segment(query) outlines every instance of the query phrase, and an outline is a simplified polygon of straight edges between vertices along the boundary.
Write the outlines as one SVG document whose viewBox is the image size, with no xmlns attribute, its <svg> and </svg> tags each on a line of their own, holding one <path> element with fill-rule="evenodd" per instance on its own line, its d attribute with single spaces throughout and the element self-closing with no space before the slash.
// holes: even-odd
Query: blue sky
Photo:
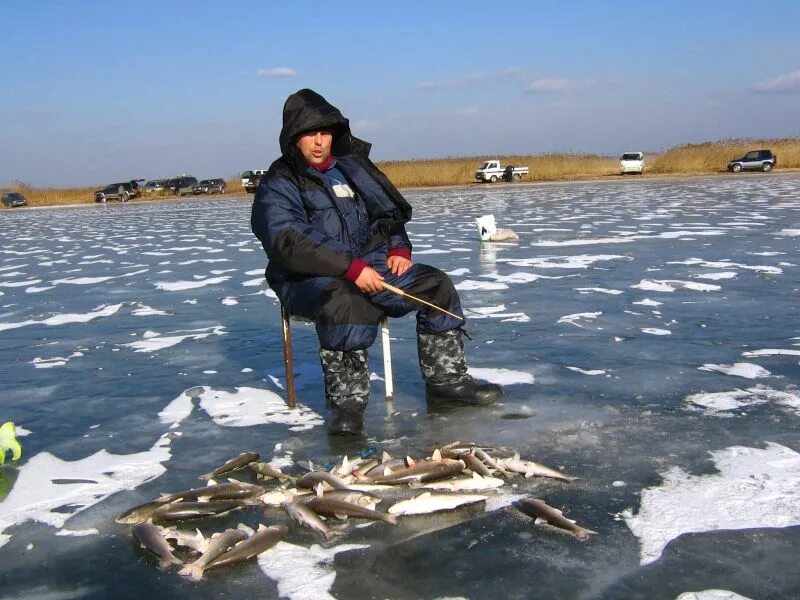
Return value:
<svg viewBox="0 0 800 600">
<path fill-rule="evenodd" d="M 37 186 L 98 185 L 121 179 L 171 177 L 180 173 L 227 178 L 244 169 L 267 167 L 277 156 L 282 104 L 290 93 L 307 86 L 321 93 L 349 118 L 355 134 L 372 142 L 375 160 L 568 151 L 616 154 L 625 150 L 656 151 L 676 144 L 732 137 L 783 137 L 800 135 L 800 2 L 776 0 L 767 3 L 699 1 L 537 2 L 412 1 L 396 2 L 118 2 L 114 1 L 30 2 L 7 0 L 1 3 L 2 45 L 0 64 L 0 185 L 16 179 Z"/>
</svg>

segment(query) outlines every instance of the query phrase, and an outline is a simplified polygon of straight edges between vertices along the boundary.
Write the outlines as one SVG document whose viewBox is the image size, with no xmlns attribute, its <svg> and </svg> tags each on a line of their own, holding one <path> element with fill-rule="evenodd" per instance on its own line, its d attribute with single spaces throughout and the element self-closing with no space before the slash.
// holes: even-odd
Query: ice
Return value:
<svg viewBox="0 0 800 600">
<path fill-rule="evenodd" d="M 641 542 L 640 558 L 643 565 L 658 559 L 666 543 L 683 533 L 727 529 L 742 529 L 760 527 L 788 527 L 800 524 L 800 454 L 779 444 L 767 442 L 764 449 L 736 446 L 710 452 L 719 474 L 697 476 L 687 473 L 679 467 L 674 467 L 662 474 L 664 481 L 662 485 L 643 490 L 637 513 L 627 512 L 624 516 L 628 525 Z"/>
<path fill-rule="evenodd" d="M 472 441 L 579 476 L 573 483 L 518 477 L 475 509 L 407 519 L 398 526 L 347 527 L 347 536 L 331 547 L 313 532 L 292 524 L 286 541 L 297 554 L 297 572 L 280 572 L 277 562 L 267 573 L 254 562 L 204 577 L 203 595 L 277 598 L 279 586 L 315 597 L 528 598 L 534 572 L 539 596 L 557 598 L 627 598 L 731 590 L 745 597 L 790 597 L 800 586 L 792 561 L 800 547 L 796 505 L 800 419 L 800 313 L 798 309 L 800 235 L 776 234 L 799 229 L 800 175 L 777 173 L 768 176 L 609 181 L 404 191 L 416 214 L 407 227 L 415 244 L 414 259 L 450 273 L 460 292 L 470 374 L 505 388 L 499 403 L 486 407 L 428 406 L 417 357 L 415 316 L 391 320 L 394 399 L 386 402 L 381 344 L 369 348 L 371 388 L 363 438 L 329 439 L 324 422 L 328 416 L 314 324 L 291 322 L 297 408 L 288 409 L 279 301 L 264 279 L 265 255 L 249 229 L 250 197 L 5 211 L 0 282 L 26 284 L 0 287 L 0 421 L 15 421 L 23 458 L 0 469 L 0 520 L 3 524 L 3 595 L 24 598 L 42 589 L 73 592 L 91 583 L 91 597 L 132 596 L 184 597 L 192 591 L 172 572 L 162 573 L 113 516 L 158 494 L 198 486 L 197 477 L 247 450 L 297 476 L 309 461 L 319 466 L 372 449 L 417 458 L 449 440 Z M 508 504 L 517 497 L 539 497 L 600 534 L 585 542 L 532 522 Z M 210 533 L 238 525 L 289 523 L 283 512 L 249 508 L 199 525 Z M 521 236 L 514 244 L 479 244 L 473 219 L 489 211 Z M 31 494 L 27 508 L 19 512 L 19 498 Z M 618 514 L 629 507 L 632 529 Z"/>
</svg>

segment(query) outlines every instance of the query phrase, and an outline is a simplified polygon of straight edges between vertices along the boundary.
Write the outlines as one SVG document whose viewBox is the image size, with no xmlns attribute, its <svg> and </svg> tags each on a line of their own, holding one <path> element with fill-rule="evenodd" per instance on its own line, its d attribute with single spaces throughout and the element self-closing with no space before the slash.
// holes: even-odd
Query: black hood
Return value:
<svg viewBox="0 0 800 600">
<path fill-rule="evenodd" d="M 295 143 L 299 135 L 311 131 L 322 129 L 329 129 L 333 132 L 332 154 L 337 157 L 352 153 L 354 139 L 351 134 L 348 119 L 344 117 L 340 111 L 319 94 L 309 89 L 302 89 L 288 97 L 285 103 L 283 111 L 283 126 L 279 138 L 280 148 L 283 156 L 300 171 L 305 170 L 307 165 Z"/>
</svg>

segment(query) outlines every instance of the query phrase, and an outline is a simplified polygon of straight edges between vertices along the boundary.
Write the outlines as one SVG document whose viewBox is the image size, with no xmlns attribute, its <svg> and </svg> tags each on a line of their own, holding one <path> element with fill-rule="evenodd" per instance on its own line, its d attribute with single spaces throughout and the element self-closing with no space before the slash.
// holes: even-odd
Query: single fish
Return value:
<svg viewBox="0 0 800 600">
<path fill-rule="evenodd" d="M 324 496 L 313 498 L 304 504 L 311 508 L 315 513 L 331 516 L 340 516 L 345 515 L 349 517 L 384 521 L 394 525 L 398 524 L 395 516 L 366 508 L 356 504 L 328 498 Z"/>
<path fill-rule="evenodd" d="M 115 522 L 123 524 L 134 524 L 147 521 L 155 510 L 168 503 L 165 501 L 155 501 L 133 507 L 116 517 Z"/>
<path fill-rule="evenodd" d="M 257 556 L 272 547 L 284 538 L 288 530 L 287 526 L 276 526 L 266 527 L 260 524 L 258 531 L 244 540 L 240 542 L 230 550 L 217 557 L 206 566 L 206 570 L 241 562 Z"/>
<path fill-rule="evenodd" d="M 579 478 L 568 475 L 556 470 L 532 461 L 520 459 L 519 454 L 515 453 L 513 457 L 506 459 L 502 459 L 503 466 L 509 470 L 519 473 L 524 474 L 527 479 L 532 476 L 552 478 L 567 482 L 573 481 Z"/>
<path fill-rule="evenodd" d="M 446 510 L 454 509 L 464 505 L 478 503 L 486 500 L 488 496 L 480 495 L 454 494 L 432 494 L 429 492 L 425 492 L 414 498 L 398 502 L 388 509 L 389 513 L 395 515 L 407 515 L 424 514 Z"/>
<path fill-rule="evenodd" d="M 287 500 L 282 505 L 289 516 L 294 520 L 300 524 L 315 530 L 323 534 L 327 541 L 342 534 L 341 532 L 330 529 L 322 520 L 316 512 L 315 512 L 304 503 L 291 500 Z"/>
<path fill-rule="evenodd" d="M 493 472 L 475 455 L 475 450 L 474 448 L 469 452 L 465 452 L 458 455 L 458 457 L 465 463 L 467 468 L 482 476 L 491 477 Z"/>
<path fill-rule="evenodd" d="M 569 519 L 563 516 L 562 511 L 548 505 L 541 500 L 528 498 L 522 498 L 511 503 L 519 510 L 525 514 L 535 519 L 535 523 L 540 523 L 545 522 L 557 527 L 567 530 L 580 540 L 587 540 L 590 535 L 597 535 L 597 532 L 578 526 L 575 521 Z"/>
<path fill-rule="evenodd" d="M 242 541 L 248 537 L 247 533 L 238 529 L 227 529 L 222 533 L 213 535 L 207 549 L 202 554 L 199 558 L 179 571 L 178 574 L 199 582 L 207 565 L 223 553 L 228 551 L 238 543 Z"/>
<path fill-rule="evenodd" d="M 442 459 L 442 462 L 432 461 L 425 461 L 417 462 L 414 466 L 371 478 L 369 482 L 396 485 L 407 484 L 413 482 L 423 483 L 443 479 L 462 472 L 466 466 L 461 460 Z"/>
<path fill-rule="evenodd" d="M 200 479 L 212 479 L 246 466 L 251 463 L 259 460 L 260 456 L 258 453 L 252 452 L 245 452 L 228 461 L 208 474 L 200 476 Z"/>
<path fill-rule="evenodd" d="M 265 493 L 265 489 L 260 486 L 243 482 L 232 482 L 223 484 L 212 485 L 204 487 L 166 495 L 163 495 L 157 500 L 167 502 L 173 502 L 177 500 L 188 501 L 241 500 L 254 498 Z"/>
<path fill-rule="evenodd" d="M 416 484 L 410 484 L 414 487 L 424 488 L 438 490 L 456 491 L 475 490 L 485 490 L 500 487 L 506 482 L 502 479 L 491 477 L 483 477 L 474 472 L 472 477 L 468 477 Z"/>
<path fill-rule="evenodd" d="M 132 531 L 133 535 L 140 545 L 159 558 L 160 560 L 159 568 L 163 570 L 172 565 L 183 565 L 182 561 L 173 555 L 169 545 L 159 529 L 151 523 L 147 522 L 143 522 L 135 524 Z"/>
<path fill-rule="evenodd" d="M 11 457 L 13 461 L 18 461 L 21 457 L 22 448 L 16 437 L 15 426 L 13 422 L 5 422 L 0 428 L 0 465 L 5 464 L 5 457 L 7 452 L 10 451 L 12 455 Z"/>
<path fill-rule="evenodd" d="M 297 478 L 283 473 L 280 469 L 276 468 L 265 462 L 251 462 L 246 466 L 258 475 L 265 477 L 284 480 L 293 481 Z"/>
<path fill-rule="evenodd" d="M 244 506 L 244 502 L 237 500 L 223 500 L 211 502 L 178 502 L 165 504 L 151 512 L 150 517 L 153 521 L 169 521 L 184 520 L 219 515 Z"/>
<path fill-rule="evenodd" d="M 324 482 L 329 485 L 334 489 L 347 489 L 348 485 L 344 480 L 324 471 L 313 471 L 306 474 L 296 480 L 295 485 L 299 488 L 314 489 L 320 482 Z"/>
</svg>

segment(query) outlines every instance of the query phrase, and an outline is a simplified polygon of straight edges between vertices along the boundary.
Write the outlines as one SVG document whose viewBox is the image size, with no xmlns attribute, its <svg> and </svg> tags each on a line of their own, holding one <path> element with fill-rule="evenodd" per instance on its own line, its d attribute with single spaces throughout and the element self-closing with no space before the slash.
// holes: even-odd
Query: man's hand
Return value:
<svg viewBox="0 0 800 600">
<path fill-rule="evenodd" d="M 409 269 L 412 265 L 412 261 L 402 256 L 394 255 L 387 258 L 387 266 L 393 274 L 398 276 L 401 275 Z"/>
<path fill-rule="evenodd" d="M 374 293 L 382 290 L 383 288 L 381 282 L 385 279 L 371 267 L 365 267 L 355 281 L 356 286 L 364 293 Z"/>
</svg>

